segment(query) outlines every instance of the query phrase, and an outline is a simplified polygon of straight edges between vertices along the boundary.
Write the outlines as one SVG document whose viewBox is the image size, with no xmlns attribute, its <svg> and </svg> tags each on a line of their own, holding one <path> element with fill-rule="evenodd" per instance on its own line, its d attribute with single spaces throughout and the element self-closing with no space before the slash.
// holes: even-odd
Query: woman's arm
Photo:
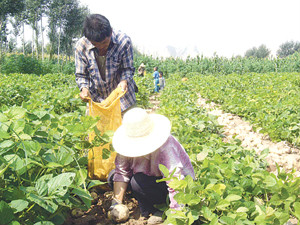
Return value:
<svg viewBox="0 0 300 225">
<path fill-rule="evenodd" d="M 124 197 L 128 184 L 129 183 L 121 182 L 114 182 L 114 199 L 117 200 L 118 203 L 122 203 Z"/>
</svg>

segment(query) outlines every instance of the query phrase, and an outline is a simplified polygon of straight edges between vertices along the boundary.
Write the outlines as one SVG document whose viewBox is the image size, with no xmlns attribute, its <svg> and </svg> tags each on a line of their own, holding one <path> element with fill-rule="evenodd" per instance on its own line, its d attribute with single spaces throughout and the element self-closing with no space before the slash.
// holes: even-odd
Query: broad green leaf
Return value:
<svg viewBox="0 0 300 225">
<path fill-rule="evenodd" d="M 59 151 L 56 155 L 57 163 L 62 164 L 65 166 L 69 165 L 69 164 L 75 160 L 73 158 L 74 152 L 68 150 L 63 147 L 61 147 Z"/>
<path fill-rule="evenodd" d="M 10 155 L 5 155 L 4 158 L 8 163 L 11 163 L 10 168 L 14 169 L 13 170 L 18 172 L 19 173 L 21 174 L 25 171 L 21 171 L 26 165 L 24 161 L 26 159 L 21 159 L 18 155 L 14 154 L 8 154 Z"/>
<path fill-rule="evenodd" d="M 203 161 L 207 156 L 208 155 L 208 151 L 206 150 L 205 150 L 201 152 L 197 155 L 197 160 L 199 161 Z"/>
<path fill-rule="evenodd" d="M 191 212 L 189 212 L 187 216 L 188 218 L 188 225 L 194 224 L 193 223 L 195 220 Z"/>
<path fill-rule="evenodd" d="M 103 182 L 99 180 L 91 180 L 91 181 L 88 185 L 88 189 L 90 189 L 96 186 L 103 185 L 101 184 L 105 184 L 108 182 Z"/>
<path fill-rule="evenodd" d="M 80 199 L 84 202 L 88 209 L 91 205 L 91 203 L 93 199 L 90 195 L 91 194 L 87 191 L 85 191 L 85 190 L 78 187 L 79 188 L 74 188 L 72 191 L 73 194 L 75 194 L 80 197 Z"/>
<path fill-rule="evenodd" d="M 21 199 L 17 199 L 19 200 L 14 200 L 9 203 L 10 206 L 13 210 L 14 208 L 14 211 L 15 213 L 20 212 L 27 208 L 28 204 L 29 204 L 28 201 Z"/>
<path fill-rule="evenodd" d="M 35 141 L 25 141 L 23 142 L 24 146 L 22 145 L 21 145 L 23 150 L 29 155 L 34 154 L 38 154 L 41 149 L 41 147 L 40 143 L 39 143 Z"/>
<path fill-rule="evenodd" d="M 300 202 L 295 202 L 293 206 L 294 206 L 294 211 L 295 209 L 294 215 L 298 218 L 296 219 L 300 220 Z"/>
<path fill-rule="evenodd" d="M 14 132 L 18 134 L 24 130 L 25 126 L 25 121 L 24 119 L 20 119 L 18 120 L 13 122 L 12 124 L 12 128 Z"/>
<path fill-rule="evenodd" d="M 103 148 L 102 151 L 102 159 L 107 159 L 111 157 L 111 151 L 109 149 L 105 148 Z"/>
<path fill-rule="evenodd" d="M 14 143 L 14 142 L 10 140 L 6 140 L 0 143 L 0 149 L 8 148 L 12 146 Z"/>
<path fill-rule="evenodd" d="M 180 204 L 196 205 L 200 203 L 201 199 L 200 197 L 194 194 L 184 193 L 180 192 L 178 193 L 174 196 L 174 199 Z"/>
<path fill-rule="evenodd" d="M 32 113 L 35 115 L 40 119 L 42 119 L 45 115 L 49 116 L 49 115 L 47 111 L 36 111 Z"/>
<path fill-rule="evenodd" d="M 257 224 L 265 225 L 266 223 L 266 215 L 264 214 L 260 214 L 259 216 L 255 217 L 254 222 Z"/>
<path fill-rule="evenodd" d="M 21 224 L 17 221 L 13 221 L 8 224 L 9 225 L 19 225 Z"/>
<path fill-rule="evenodd" d="M 270 217 L 274 215 L 275 211 L 272 207 L 267 207 L 266 209 L 266 213 L 268 217 Z"/>
<path fill-rule="evenodd" d="M 264 183 L 265 183 L 267 187 L 272 187 L 276 185 L 277 183 L 275 178 L 269 175 L 269 176 L 266 177 L 264 181 Z"/>
<path fill-rule="evenodd" d="M 93 199 L 88 191 L 85 191 L 84 189 L 77 187 L 78 188 L 74 188 L 72 191 L 72 193 L 77 195 L 81 198 L 84 198 L 89 200 L 93 200 Z"/>
<path fill-rule="evenodd" d="M 242 197 L 238 195 L 232 194 L 229 195 L 224 199 L 230 202 L 240 200 Z"/>
<path fill-rule="evenodd" d="M 209 224 L 210 225 L 218 225 L 221 223 L 218 223 L 218 218 L 219 217 L 215 216 L 214 217 Z"/>
<path fill-rule="evenodd" d="M 175 190 L 182 190 L 186 188 L 187 186 L 187 182 L 184 180 L 179 180 L 176 178 L 174 178 L 169 182 L 168 186 L 174 189 Z"/>
<path fill-rule="evenodd" d="M 9 223 L 14 219 L 14 215 L 13 210 L 6 202 L 1 200 L 0 203 L 0 225 L 5 225 Z"/>
<path fill-rule="evenodd" d="M 17 120 L 23 118 L 25 116 L 26 110 L 26 109 L 19 107 L 15 107 L 11 108 L 7 115 L 8 115 L 9 118 L 13 120 Z"/>
<path fill-rule="evenodd" d="M 290 219 L 290 215 L 288 213 L 284 212 L 275 212 L 275 215 L 278 220 L 279 220 L 280 224 L 284 224 Z"/>
<path fill-rule="evenodd" d="M 46 210 L 51 213 L 53 213 L 57 210 L 58 206 L 58 205 L 51 200 L 48 200 L 43 197 L 39 196 L 37 196 L 37 195 L 33 193 L 29 193 L 28 196 L 28 200 L 35 202 L 37 204 Z"/>
<path fill-rule="evenodd" d="M 8 121 L 8 117 L 4 114 L 0 112 L 0 122 L 4 122 Z"/>
<path fill-rule="evenodd" d="M 64 173 L 50 179 L 48 183 L 48 194 L 49 196 L 56 195 L 62 196 L 66 194 L 68 190 L 68 188 L 73 182 L 75 177 L 75 173 Z"/>
<path fill-rule="evenodd" d="M 248 208 L 244 207 L 240 207 L 235 211 L 238 212 L 247 212 L 250 210 Z"/>
<path fill-rule="evenodd" d="M 206 189 L 208 190 L 212 190 L 219 194 L 220 195 L 223 193 L 226 188 L 226 185 L 222 184 L 218 183 L 220 184 L 211 184 L 207 185 Z"/>
<path fill-rule="evenodd" d="M 10 134 L 6 131 L 1 128 L 0 129 L 0 139 L 8 139 L 10 136 Z"/>
<path fill-rule="evenodd" d="M 214 215 L 211 210 L 207 207 L 202 207 L 201 212 L 202 212 L 204 217 L 208 220 L 211 221 L 214 217 L 215 213 Z"/>
<path fill-rule="evenodd" d="M 169 171 L 166 166 L 165 166 L 161 164 L 159 164 L 159 168 L 162 173 L 163 173 L 164 177 L 168 177 L 169 175 Z"/>
<path fill-rule="evenodd" d="M 220 221 L 222 224 L 233 225 L 234 223 L 234 219 L 233 219 L 230 217 L 226 216 L 222 216 L 221 218 L 220 216 Z"/>
<path fill-rule="evenodd" d="M 20 134 L 19 136 L 21 140 L 31 140 L 31 136 L 28 135 L 28 134 L 22 133 L 24 134 Z"/>
<path fill-rule="evenodd" d="M 222 210 L 226 210 L 227 207 L 230 206 L 230 202 L 224 199 L 223 199 L 219 201 L 216 207 L 217 209 Z"/>
<path fill-rule="evenodd" d="M 53 176 L 53 174 L 48 174 L 43 176 L 38 179 L 35 185 L 35 188 L 39 196 L 46 196 L 48 193 L 48 183 Z"/>
<path fill-rule="evenodd" d="M 78 186 L 80 186 L 86 182 L 87 176 L 87 170 L 85 169 L 80 169 L 76 171 L 75 184 Z"/>
</svg>

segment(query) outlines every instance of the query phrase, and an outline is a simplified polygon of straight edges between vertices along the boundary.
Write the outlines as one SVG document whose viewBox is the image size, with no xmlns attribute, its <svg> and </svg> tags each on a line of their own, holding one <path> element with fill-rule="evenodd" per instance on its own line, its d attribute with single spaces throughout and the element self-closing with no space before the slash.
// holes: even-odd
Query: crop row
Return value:
<svg viewBox="0 0 300 225">
<path fill-rule="evenodd" d="M 110 136 L 96 137 L 93 143 L 86 142 L 86 136 L 95 128 L 98 119 L 85 116 L 86 105 L 78 97 L 79 92 L 74 80 L 74 76 L 59 74 L 48 74 L 43 76 L 17 74 L 1 75 L 0 88 L 0 218 L 0 224 L 20 225 L 38 225 L 42 224 L 55 225 L 63 224 L 71 208 L 80 208 L 86 210 L 90 207 L 92 198 L 87 190 L 99 182 L 88 179 L 87 174 L 87 159 L 85 150 L 108 141 Z M 140 91 L 137 97 L 141 107 L 147 105 L 146 97 L 150 91 L 150 87 L 142 84 L 146 82 L 146 77 L 139 80 Z"/>
<path fill-rule="evenodd" d="M 159 67 L 159 70 L 163 71 L 166 75 L 176 73 L 180 73 L 181 75 L 185 75 L 191 72 L 195 72 L 203 74 L 229 74 L 234 73 L 243 74 L 253 72 L 257 73 L 280 72 L 300 72 L 300 53 L 296 52 L 297 53 L 284 58 L 272 58 L 268 59 L 237 57 L 227 58 L 216 55 L 209 57 L 197 56 L 193 58 L 189 57 L 185 59 L 169 57 L 170 58 L 155 58 L 151 56 L 143 55 L 135 55 L 134 60 L 134 65 L 137 69 L 142 62 L 146 65 L 146 71 L 152 73 L 155 66 Z M 22 54 L 5 54 L 0 59 L 0 73 L 6 74 L 17 73 L 27 73 L 40 75 L 48 73 L 57 73 L 57 72 L 69 74 L 74 73 L 74 60 L 70 58 L 70 61 L 61 61 L 59 65 L 56 59 L 51 59 L 39 60 L 29 55 L 25 56 Z"/>
<path fill-rule="evenodd" d="M 267 172 L 264 157 L 268 154 L 267 149 L 258 157 L 254 151 L 245 150 L 240 146 L 240 142 L 232 143 L 224 143 L 222 139 L 221 128 L 218 124 L 215 117 L 211 116 L 203 109 L 196 105 L 199 84 L 192 79 L 182 83 L 180 77 L 174 75 L 167 80 L 167 85 L 162 94 L 159 112 L 169 117 L 172 123 L 172 132 L 181 142 L 190 156 L 196 173 L 196 181 L 188 177 L 181 181 L 169 176 L 168 179 L 174 179 L 169 184 L 179 192 L 174 198 L 184 206 L 181 211 L 173 212 L 167 211 L 167 222 L 177 225 L 182 224 L 208 224 L 212 225 L 227 224 L 262 224 L 283 224 L 289 220 L 290 216 L 294 216 L 300 219 L 300 192 L 299 188 L 300 178 L 295 178 L 292 174 L 288 174 L 278 168 L 278 176 Z"/>
<path fill-rule="evenodd" d="M 250 121 L 256 128 L 260 128 L 260 132 L 267 134 L 275 141 L 280 141 L 285 140 L 300 147 L 300 73 L 275 73 L 259 74 L 251 73 L 242 75 L 234 74 L 224 75 L 204 76 L 192 74 L 192 82 L 197 83 L 197 90 L 203 97 L 220 104 L 224 110 L 241 116 Z"/>
<path fill-rule="evenodd" d="M 154 67 L 156 66 L 167 75 L 175 73 L 179 73 L 184 77 L 187 73 L 196 72 L 202 74 L 230 74 L 234 73 L 241 74 L 246 74 L 251 72 L 256 73 L 283 72 L 300 72 L 300 53 L 295 53 L 295 54 L 285 58 L 276 58 L 266 59 L 234 57 L 230 58 L 219 57 L 216 55 L 210 58 L 199 56 L 192 58 L 188 57 L 187 59 L 173 58 L 172 57 L 163 59 L 164 58 L 155 58 L 147 56 L 140 56 L 136 57 L 135 62 L 136 69 L 143 62 L 146 66 L 147 72 L 152 72 Z"/>
</svg>

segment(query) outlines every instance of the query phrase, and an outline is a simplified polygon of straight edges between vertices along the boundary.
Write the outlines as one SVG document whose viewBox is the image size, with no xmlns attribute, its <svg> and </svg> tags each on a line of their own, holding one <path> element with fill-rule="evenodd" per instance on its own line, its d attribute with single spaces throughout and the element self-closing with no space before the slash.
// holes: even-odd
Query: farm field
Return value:
<svg viewBox="0 0 300 225">
<path fill-rule="evenodd" d="M 190 224 L 284 224 L 292 217 L 300 219 L 300 179 L 278 168 L 278 175 L 268 172 L 265 160 L 267 149 L 258 155 L 253 151 L 244 149 L 238 140 L 232 143 L 223 143 L 222 129 L 215 117 L 208 114 L 206 110 L 197 105 L 198 93 L 211 100 L 220 103 L 224 109 L 240 115 L 248 119 L 276 140 L 287 140 L 298 146 L 299 128 L 299 106 L 298 101 L 299 75 L 295 73 L 227 75 L 202 75 L 191 73 L 187 82 L 181 82 L 181 76 L 177 74 L 169 75 L 166 88 L 160 95 L 160 105 L 157 112 L 169 117 L 172 123 L 172 134 L 178 138 L 190 156 L 196 173 L 195 182 L 189 177 L 182 181 L 175 179 L 169 184 L 179 192 L 175 197 L 179 203 L 186 205 L 183 210 L 175 213 L 166 210 L 167 222 L 177 225 Z M 96 126 L 96 120 L 85 116 L 85 105 L 78 97 L 78 92 L 74 79 L 74 75 L 48 74 L 41 76 L 17 74 L 2 75 L 0 83 L 0 203 L 1 224 L 36 224 L 63 224 L 73 208 L 81 208 L 86 211 L 92 204 L 92 198 L 89 191 L 100 182 L 87 179 L 87 158 L 82 150 L 93 146 L 84 138 Z M 148 101 L 152 91 L 152 80 L 150 75 L 144 78 L 135 78 L 139 86 L 138 105 L 145 108 L 151 107 Z M 163 171 L 168 179 L 172 179 L 167 171 Z M 106 142 L 109 138 L 105 136 L 101 139 Z M 267 127 L 270 123 L 276 127 Z M 280 96 L 280 102 L 275 100 Z M 269 118 L 271 114 L 277 117 Z M 287 120 L 282 121 L 281 117 Z"/>
<path fill-rule="evenodd" d="M 261 133 L 268 133 L 272 140 L 277 141 L 285 140 L 297 146 L 300 145 L 300 73 L 267 73 L 259 74 L 251 73 L 242 75 L 236 74 L 213 76 L 193 76 L 193 81 L 199 84 L 197 90 L 203 97 L 220 104 L 226 112 L 230 112 L 243 117 L 251 122 L 257 129 L 259 128 Z"/>
</svg>

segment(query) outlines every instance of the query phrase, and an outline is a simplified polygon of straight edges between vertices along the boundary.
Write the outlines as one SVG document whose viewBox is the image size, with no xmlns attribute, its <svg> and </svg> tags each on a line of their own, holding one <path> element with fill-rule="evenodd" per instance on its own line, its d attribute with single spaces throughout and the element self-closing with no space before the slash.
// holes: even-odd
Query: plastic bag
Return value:
<svg viewBox="0 0 300 225">
<path fill-rule="evenodd" d="M 117 88 L 103 101 L 100 103 L 93 102 L 90 98 L 89 103 L 89 116 L 99 116 L 100 118 L 97 124 L 97 127 L 100 131 L 102 133 L 109 130 L 114 132 L 120 126 L 122 121 L 121 113 L 120 98 L 126 93 L 121 90 L 121 88 Z M 116 156 L 116 152 L 112 152 L 109 158 L 103 160 L 102 153 L 102 149 L 109 149 L 110 142 L 108 144 L 90 149 L 88 155 L 88 176 L 92 179 L 98 179 L 104 181 L 107 179 L 109 173 L 115 166 L 114 162 Z M 93 132 L 89 134 L 89 140 L 90 142 L 95 138 L 95 133 Z"/>
</svg>

